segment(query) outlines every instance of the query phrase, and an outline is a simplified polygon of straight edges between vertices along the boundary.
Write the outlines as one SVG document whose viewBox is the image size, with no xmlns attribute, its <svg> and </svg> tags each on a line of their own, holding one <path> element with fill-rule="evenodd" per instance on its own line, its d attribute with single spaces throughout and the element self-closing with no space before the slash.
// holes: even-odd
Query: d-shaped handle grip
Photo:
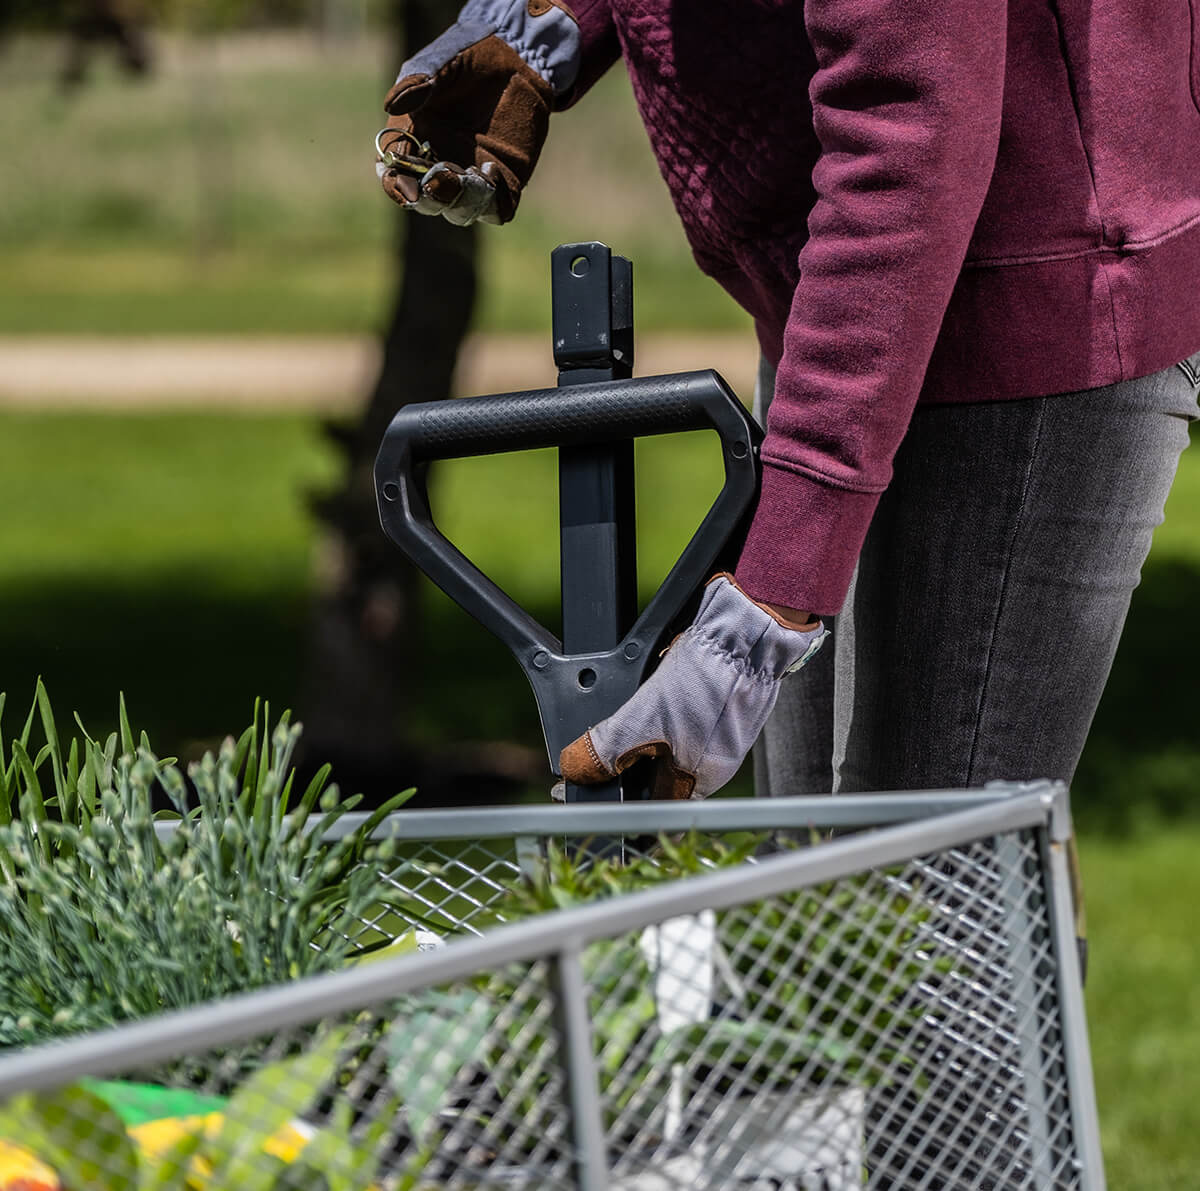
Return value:
<svg viewBox="0 0 1200 1191">
<path fill-rule="evenodd" d="M 747 452 L 751 445 L 740 418 L 729 417 L 727 390 L 714 372 L 704 371 L 663 376 L 601 382 L 507 394 L 410 405 L 400 410 L 389 428 L 388 439 L 404 439 L 414 462 L 624 439 L 710 428 L 723 430 Z"/>
<path fill-rule="evenodd" d="M 758 449 L 763 433 L 717 372 L 709 370 L 656 377 L 607 381 L 495 396 L 415 404 L 401 408 L 390 425 L 377 458 L 375 476 L 380 517 L 385 532 L 439 587 L 508 645 L 531 683 L 539 708 L 551 768 L 556 769 L 561 749 L 591 725 L 619 708 L 638 687 L 662 637 L 715 566 L 719 557 L 749 513 L 758 489 Z M 432 460 L 615 440 L 698 429 L 714 429 L 722 440 L 725 483 L 711 508 L 659 589 L 622 641 L 604 652 L 565 655 L 561 642 L 504 593 L 436 529 L 429 509 L 422 464 Z"/>
</svg>

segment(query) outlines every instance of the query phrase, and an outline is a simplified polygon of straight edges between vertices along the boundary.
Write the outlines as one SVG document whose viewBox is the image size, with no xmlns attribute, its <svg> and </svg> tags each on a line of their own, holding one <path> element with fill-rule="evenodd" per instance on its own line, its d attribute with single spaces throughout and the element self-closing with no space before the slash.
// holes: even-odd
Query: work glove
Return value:
<svg viewBox="0 0 1200 1191">
<path fill-rule="evenodd" d="M 816 652 L 829 632 L 817 621 L 802 629 L 791 627 L 745 594 L 728 574 L 720 574 L 707 583 L 695 621 L 670 645 L 657 669 L 624 706 L 561 750 L 560 771 L 565 780 L 582 785 L 609 781 L 643 756 L 655 758 L 652 797 L 664 799 L 705 798 L 731 780 L 760 733 L 775 703 L 782 679 L 801 668 Z"/>
<path fill-rule="evenodd" d="M 376 169 L 386 193 L 397 202 L 422 214 L 442 215 L 453 224 L 465 225 L 478 221 L 500 224 L 510 221 L 539 156 L 556 100 L 571 88 L 579 71 L 580 39 L 577 21 L 562 0 L 468 0 L 453 27 L 406 62 L 384 102 L 391 119 L 375 141 L 379 156 Z"/>
</svg>

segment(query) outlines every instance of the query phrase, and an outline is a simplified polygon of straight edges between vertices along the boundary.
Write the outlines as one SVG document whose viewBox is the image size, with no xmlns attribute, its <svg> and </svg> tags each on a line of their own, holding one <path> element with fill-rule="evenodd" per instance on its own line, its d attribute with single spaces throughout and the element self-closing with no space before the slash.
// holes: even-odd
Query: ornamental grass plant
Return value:
<svg viewBox="0 0 1200 1191">
<path fill-rule="evenodd" d="M 79 733 L 64 744 L 42 683 L 20 734 L 0 746 L 0 1047 L 25 1045 L 135 1019 L 338 967 L 371 948 L 356 940 L 362 926 L 389 904 L 395 892 L 381 876 L 392 854 L 393 843 L 370 838 L 380 822 L 414 793 L 402 791 L 335 841 L 329 832 L 360 798 L 342 798 L 326 765 L 297 797 L 292 759 L 301 730 L 285 712 L 272 727 L 268 706 L 256 706 L 252 726 L 183 770 L 175 759 L 156 757 L 145 734 L 135 738 L 122 699 L 119 731 L 99 742 L 77 722 Z M 38 725 L 45 743 L 31 744 Z"/>
</svg>

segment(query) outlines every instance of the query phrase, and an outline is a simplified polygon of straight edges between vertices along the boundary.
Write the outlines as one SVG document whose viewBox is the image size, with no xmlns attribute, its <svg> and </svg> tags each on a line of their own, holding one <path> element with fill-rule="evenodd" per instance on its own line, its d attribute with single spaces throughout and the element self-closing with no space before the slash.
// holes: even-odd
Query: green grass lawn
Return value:
<svg viewBox="0 0 1200 1191">
<path fill-rule="evenodd" d="M 311 528 L 303 511 L 304 492 L 329 476 L 331 465 L 313 425 L 304 419 L 268 417 L 39 415 L 6 413 L 0 419 L 0 689 L 8 690 L 10 710 L 32 698 L 35 675 L 44 675 L 62 715 L 78 710 L 94 734 L 114 726 L 117 691 L 125 690 L 133 717 L 144 725 L 160 750 L 186 749 L 191 739 L 209 739 L 245 726 L 256 694 L 268 696 L 279 707 L 294 700 L 300 677 L 302 636 L 309 593 Z"/>
<path fill-rule="evenodd" d="M 160 751 L 183 751 L 247 724 L 254 696 L 267 695 L 278 709 L 296 702 L 302 668 L 304 619 L 311 586 L 312 525 L 303 510 L 303 494 L 330 481 L 334 463 L 310 419 L 290 416 L 33 414 L 0 413 L 0 686 L 18 706 L 31 696 L 36 674 L 45 674 L 61 715 L 77 708 L 95 732 L 111 727 L 119 688 Z M 1091 745 L 1077 795 L 1093 954 L 1088 1001 L 1110 1185 L 1125 1191 L 1193 1187 L 1200 1149 L 1193 1119 L 1200 1083 L 1200 996 L 1192 921 L 1200 896 L 1200 815 L 1196 815 L 1200 741 L 1188 728 L 1198 662 L 1185 632 L 1200 571 L 1200 455 L 1186 458 Z M 443 469 L 433 493 L 434 510 L 451 535 L 513 594 L 551 621 L 556 578 L 553 459 L 539 454 L 467 461 Z M 429 594 L 421 669 L 411 677 L 423 705 L 414 729 L 451 738 L 469 707 L 474 733 L 537 741 L 536 718 L 521 675 L 504 651 L 439 597 Z M 714 446 L 703 435 L 645 444 L 638 461 L 643 517 L 644 591 L 653 587 L 697 521 L 720 476 Z"/>
<path fill-rule="evenodd" d="M 311 586 L 315 529 L 305 510 L 307 497 L 332 482 L 337 463 L 311 418 L 285 416 L 37 413 L 0 413 L 0 686 L 19 704 L 42 674 L 61 709 L 78 711 L 93 730 L 107 730 L 115 720 L 117 690 L 125 690 L 133 715 L 162 747 L 178 750 L 241 726 L 257 694 L 280 706 L 297 704 L 303 675 L 303 634 Z M 434 482 L 432 500 L 440 525 L 488 572 L 556 631 L 557 549 L 556 470 L 552 452 L 447 463 Z M 429 586 L 420 691 L 412 711 L 417 738 L 517 738 L 539 748 L 538 718 L 519 671 L 503 647 Z M 691 435 L 639 444 L 638 464 L 643 532 L 642 587 L 646 596 L 657 586 L 720 486 L 721 464 L 715 436 Z M 473 723 L 455 716 L 464 669 L 477 675 Z M 487 496 L 498 490 L 512 495 L 507 507 Z M 670 518 L 644 516 L 665 506 L 673 508 Z"/>
<path fill-rule="evenodd" d="M 373 174 L 373 136 L 384 119 L 380 106 L 391 64 L 388 43 L 323 48 L 299 34 L 171 43 L 154 78 L 133 84 L 102 68 L 89 86 L 68 100 L 54 94 L 57 46 L 45 40 L 17 41 L 0 60 L 0 150 L 5 182 L 0 218 L 0 333 L 312 333 L 374 330 L 385 314 L 398 212 L 381 194 Z M 504 228 L 481 228 L 483 291 L 478 320 L 483 329 L 549 330 L 548 253 L 559 242 L 601 238 L 636 261 L 640 327 L 687 329 L 748 325 L 729 299 L 697 272 L 648 147 L 623 71 L 615 70 L 576 109 L 556 117 L 549 144 L 515 222 Z"/>
<path fill-rule="evenodd" d="M 1156 532 L 1153 550 L 1133 600 L 1116 662 L 1074 784 L 1074 798 L 1080 814 L 1089 824 L 1125 833 L 1159 825 L 1178 816 L 1197 817 L 1200 807 L 1200 741 L 1195 712 L 1197 677 L 1200 673 L 1200 642 L 1189 628 L 1200 601 L 1200 451 L 1195 443 L 1184 456 L 1167 506 L 1165 523 Z"/>
<path fill-rule="evenodd" d="M 1091 943 L 1087 1004 L 1108 1185 L 1116 1191 L 1181 1191 L 1200 1185 L 1200 1139 L 1196 1131 L 1196 1103 L 1200 1088 L 1200 985 L 1195 938 L 1195 906 L 1200 903 L 1200 829 L 1194 822 L 1127 838 L 1086 834 L 1080 841 Z"/>
</svg>

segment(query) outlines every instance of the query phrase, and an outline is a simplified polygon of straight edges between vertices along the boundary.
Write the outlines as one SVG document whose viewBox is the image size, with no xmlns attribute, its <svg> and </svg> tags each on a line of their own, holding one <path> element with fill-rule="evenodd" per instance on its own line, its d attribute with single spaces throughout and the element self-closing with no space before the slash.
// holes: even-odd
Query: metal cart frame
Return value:
<svg viewBox="0 0 1200 1191">
<path fill-rule="evenodd" d="M 558 1043 L 545 1051 L 548 1117 L 563 1134 L 555 1162 L 527 1186 L 603 1189 L 687 1185 L 645 1179 L 663 1156 L 650 1155 L 633 1174 L 612 1133 L 613 1101 L 598 1071 L 595 988 L 589 988 L 589 949 L 689 915 L 735 913 L 803 892 L 842 889 L 858 875 L 893 872 L 920 859 L 921 871 L 947 878 L 932 901 L 946 920 L 936 928 L 946 954 L 976 955 L 983 937 L 997 948 L 985 965 L 996 981 L 967 1004 L 934 986 L 929 994 L 939 1020 L 939 1071 L 960 1067 L 963 1073 L 930 1129 L 963 1154 L 939 1174 L 906 1143 L 905 1157 L 887 1153 L 886 1108 L 877 1113 L 875 1151 L 884 1155 L 853 1184 L 894 1188 L 950 1188 L 968 1167 L 976 1173 L 958 1186 L 1104 1191 L 1105 1184 L 1088 1046 L 1069 855 L 1071 828 L 1067 791 L 1060 783 L 1027 783 L 977 791 L 746 800 L 397 813 L 380 830 L 403 844 L 468 842 L 487 849 L 506 875 L 535 862 L 546 838 L 630 837 L 683 832 L 851 830 L 787 853 L 604 901 L 480 931 L 472 925 L 473 910 L 459 916 L 460 937 L 431 951 L 404 955 L 0 1058 L 0 1102 L 17 1093 L 55 1089 L 83 1077 L 127 1073 L 263 1036 L 265 1022 L 276 1036 L 374 1008 L 386 1012 L 407 996 L 517 967 L 541 972 L 537 1005 L 550 1004 Z M 984 935 L 958 938 L 958 925 L 975 916 L 972 873 L 987 875 L 993 915 Z M 1005 1105 L 980 1103 L 977 1087 L 985 1059 L 1008 1080 Z M 502 1180 L 457 1173 L 429 1186 L 515 1186 L 512 1170 Z M 444 866 L 426 866 L 451 893 L 454 877 Z M 843 1186 L 795 1179 L 774 1186 Z M 960 1129 L 960 1102 L 976 1123 Z"/>
</svg>

